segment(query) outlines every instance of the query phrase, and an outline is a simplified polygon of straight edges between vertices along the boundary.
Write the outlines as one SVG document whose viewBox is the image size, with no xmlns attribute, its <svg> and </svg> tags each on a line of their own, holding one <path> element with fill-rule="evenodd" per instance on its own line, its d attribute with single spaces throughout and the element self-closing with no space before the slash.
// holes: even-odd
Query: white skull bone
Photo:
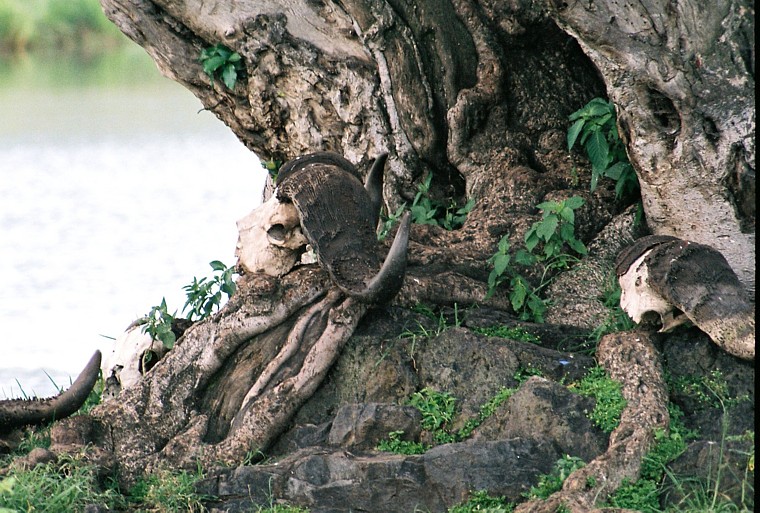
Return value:
<svg viewBox="0 0 760 513">
<path fill-rule="evenodd" d="M 240 265 L 248 272 L 261 272 L 278 277 L 290 271 L 298 261 L 307 243 L 306 239 L 301 230 L 298 213 L 293 203 L 281 203 L 274 195 L 246 216 L 237 221 L 239 236 L 236 248 L 236 256 Z"/>
<path fill-rule="evenodd" d="M 103 393 L 104 397 L 116 397 L 120 391 L 135 385 L 147 371 L 155 365 L 168 351 L 161 341 L 153 340 L 149 334 L 143 333 L 141 326 L 134 326 L 126 330 L 115 342 L 113 351 L 105 356 L 102 361 L 101 368 L 105 385 Z"/>
<path fill-rule="evenodd" d="M 619 277 L 619 281 L 621 288 L 620 306 L 634 322 L 639 323 L 650 313 L 655 313 L 659 315 L 662 321 L 664 331 L 673 327 L 671 319 L 673 318 L 674 306 L 672 305 L 649 285 L 649 270 L 645 260 L 652 250 L 650 249 L 643 254 L 629 267 L 628 271 Z"/>
</svg>

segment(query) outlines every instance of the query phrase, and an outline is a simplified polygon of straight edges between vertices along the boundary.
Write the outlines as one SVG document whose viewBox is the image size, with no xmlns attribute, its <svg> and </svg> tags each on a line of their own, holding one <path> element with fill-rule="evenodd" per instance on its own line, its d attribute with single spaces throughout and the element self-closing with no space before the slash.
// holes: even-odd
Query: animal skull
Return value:
<svg viewBox="0 0 760 513">
<path fill-rule="evenodd" d="M 139 381 L 145 373 L 153 367 L 168 351 L 161 341 L 153 340 L 149 334 L 142 332 L 141 326 L 135 326 L 127 329 L 115 342 L 114 350 L 104 358 L 101 366 L 103 377 L 105 383 L 103 395 L 107 397 L 116 397 L 121 390 L 131 387 Z"/>
<path fill-rule="evenodd" d="M 305 247 L 308 242 L 301 230 L 298 212 L 293 204 L 279 201 L 274 194 L 272 197 L 237 222 L 239 236 L 236 248 L 236 256 L 240 265 L 248 272 L 259 272 L 278 277 L 290 271 L 298 261 Z"/>
<path fill-rule="evenodd" d="M 661 332 L 667 332 L 688 319 L 683 316 L 678 316 L 676 308 L 651 286 L 649 282 L 649 270 L 645 259 L 653 251 L 650 249 L 641 255 L 619 279 L 621 289 L 620 306 L 637 324 L 654 314 L 658 314 L 662 325 Z"/>
</svg>

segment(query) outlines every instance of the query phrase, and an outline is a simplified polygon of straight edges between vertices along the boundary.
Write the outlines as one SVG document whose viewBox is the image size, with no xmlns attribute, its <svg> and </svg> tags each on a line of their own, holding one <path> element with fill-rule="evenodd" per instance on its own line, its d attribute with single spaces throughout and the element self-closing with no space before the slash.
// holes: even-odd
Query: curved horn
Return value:
<svg viewBox="0 0 760 513">
<path fill-rule="evenodd" d="M 677 238 L 669 235 L 652 235 L 642 237 L 634 241 L 634 243 L 620 252 L 616 259 L 615 266 L 617 276 L 621 276 L 627 272 L 633 263 L 637 260 L 647 251 L 659 245 L 677 240 Z"/>
<path fill-rule="evenodd" d="M 383 194 L 382 190 L 385 165 L 388 157 L 388 153 L 383 153 L 376 158 L 365 180 L 364 186 L 370 198 L 374 212 L 376 213 L 375 225 L 376 227 L 379 221 L 379 216 L 382 205 Z"/>
<path fill-rule="evenodd" d="M 396 295 L 403 284 L 406 268 L 408 239 L 411 222 L 411 214 L 408 210 L 403 215 L 396 235 L 386 258 L 380 270 L 369 282 L 364 290 L 360 291 L 347 290 L 341 287 L 344 292 L 350 296 L 366 303 L 383 303 L 388 301 Z"/>
<path fill-rule="evenodd" d="M 398 292 L 402 284 L 406 265 L 406 247 L 410 221 L 406 220 L 400 229 L 389 258 L 381 265 L 376 231 L 378 215 L 376 204 L 381 196 L 378 176 L 387 156 L 378 157 L 370 174 L 368 188 L 376 193 L 374 200 L 357 176 L 355 169 L 347 170 L 340 163 L 346 160 L 321 153 L 310 159 L 308 155 L 300 158 L 297 166 L 288 163 L 286 175 L 278 187 L 277 194 L 281 201 L 291 201 L 298 211 L 303 232 L 314 249 L 322 266 L 328 271 L 334 283 L 347 294 L 364 302 L 378 302 L 387 300 Z"/>
<path fill-rule="evenodd" d="M 361 176 L 352 163 L 340 155 L 332 152 L 321 151 L 297 157 L 287 162 L 280 167 L 277 176 L 277 185 L 283 183 L 295 173 L 310 165 L 317 164 L 332 165 L 350 173 L 361 181 Z"/>
<path fill-rule="evenodd" d="M 101 361 L 101 351 L 96 351 L 88 363 L 69 389 L 54 397 L 40 400 L 34 399 L 29 400 L 21 399 L 4 400 L 0 402 L 0 432 L 26 425 L 36 425 L 67 417 L 74 413 L 82 406 L 92 390 L 99 376 Z"/>
</svg>

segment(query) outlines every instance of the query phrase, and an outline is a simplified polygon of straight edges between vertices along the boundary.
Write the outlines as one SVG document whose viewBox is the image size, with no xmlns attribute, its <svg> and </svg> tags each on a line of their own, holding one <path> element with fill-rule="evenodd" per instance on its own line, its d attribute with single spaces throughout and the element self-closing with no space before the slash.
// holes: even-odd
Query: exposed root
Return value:
<svg viewBox="0 0 760 513">
<path fill-rule="evenodd" d="M 573 472 L 566 480 L 561 491 L 555 493 L 546 500 L 533 500 L 520 505 L 515 511 L 519 513 L 555 512 L 560 505 L 575 513 L 598 511 L 598 505 L 605 500 L 626 480 L 636 481 L 642 461 L 652 444 L 655 429 L 669 427 L 669 415 L 667 409 L 668 395 L 658 352 L 653 345 L 649 334 L 629 331 L 605 336 L 600 342 L 597 353 L 599 364 L 607 370 L 611 378 L 621 383 L 623 395 L 628 404 L 622 414 L 620 424 L 612 433 L 607 451 L 584 467 Z M 621 509 L 611 510 L 605 508 L 604 512 L 615 511 L 626 511 Z"/>
<path fill-rule="evenodd" d="M 251 454 L 266 449 L 277 437 L 300 407 L 317 389 L 339 355 L 344 344 L 350 337 L 368 306 L 349 298 L 337 304 L 342 296 L 336 291 L 332 291 L 325 299 L 308 309 L 308 313 L 301 317 L 291 333 L 289 341 L 276 358 L 277 365 L 267 369 L 248 394 L 247 399 L 233 421 L 228 436 L 217 444 L 203 443 L 207 420 L 207 415 L 198 415 L 187 429 L 172 439 L 157 456 L 158 461 L 172 461 L 181 466 L 191 467 L 199 460 L 206 464 L 238 464 Z M 312 322 L 319 313 L 324 313 L 327 319 L 326 324 Z M 315 337 L 313 330 L 320 330 Z"/>
</svg>

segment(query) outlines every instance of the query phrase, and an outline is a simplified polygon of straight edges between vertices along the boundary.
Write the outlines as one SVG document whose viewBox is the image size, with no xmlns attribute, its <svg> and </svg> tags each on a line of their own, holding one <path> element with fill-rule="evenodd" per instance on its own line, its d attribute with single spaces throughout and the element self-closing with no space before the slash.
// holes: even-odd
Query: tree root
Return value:
<svg viewBox="0 0 760 513">
<path fill-rule="evenodd" d="M 630 331 L 605 336 L 600 342 L 597 353 L 599 364 L 607 370 L 611 378 L 621 383 L 623 395 L 628 404 L 622 414 L 619 426 L 612 433 L 607 451 L 584 467 L 573 472 L 565 481 L 562 489 L 545 500 L 535 500 L 520 504 L 515 513 L 529 513 L 555 512 L 561 506 L 574 513 L 600 511 L 597 505 L 605 500 L 626 480 L 635 481 L 638 476 L 643 458 L 651 447 L 655 429 L 669 427 L 668 396 L 659 355 L 652 343 L 650 334 Z M 626 510 L 604 508 L 605 512 Z"/>
</svg>

